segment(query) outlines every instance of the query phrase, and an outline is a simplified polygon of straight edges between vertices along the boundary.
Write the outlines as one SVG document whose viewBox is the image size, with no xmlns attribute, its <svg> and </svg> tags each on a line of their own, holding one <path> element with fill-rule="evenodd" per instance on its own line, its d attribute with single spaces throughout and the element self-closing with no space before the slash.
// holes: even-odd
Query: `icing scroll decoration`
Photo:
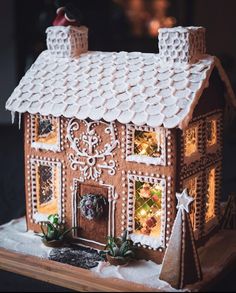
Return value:
<svg viewBox="0 0 236 293">
<path fill-rule="evenodd" d="M 85 179 L 91 179 L 96 181 L 101 175 L 103 170 L 108 170 L 108 175 L 115 175 L 116 168 L 116 164 L 113 158 L 113 151 L 118 144 L 118 140 L 116 138 L 115 127 L 114 123 L 108 123 L 101 121 L 95 122 L 80 121 L 74 118 L 69 121 L 67 129 L 67 138 L 70 144 L 71 149 L 73 149 L 73 153 L 67 154 L 70 161 L 70 165 L 73 170 L 79 169 Z M 109 138 L 109 142 L 103 145 L 102 139 L 101 138 L 96 131 L 96 127 L 101 125 L 105 125 L 104 134 L 105 137 Z M 81 126 L 82 122 L 85 126 L 85 131 L 81 131 Z M 111 159 L 107 162 L 106 160 L 108 156 Z"/>
</svg>

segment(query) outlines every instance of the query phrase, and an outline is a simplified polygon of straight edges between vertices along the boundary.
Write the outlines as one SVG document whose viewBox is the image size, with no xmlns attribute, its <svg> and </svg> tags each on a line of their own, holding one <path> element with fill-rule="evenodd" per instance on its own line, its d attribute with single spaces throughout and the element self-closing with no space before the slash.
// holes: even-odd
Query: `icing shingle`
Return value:
<svg viewBox="0 0 236 293">
<path fill-rule="evenodd" d="M 196 104 L 208 82 L 211 73 L 215 65 L 219 70 L 220 74 L 228 89 L 229 94 L 233 97 L 233 93 L 226 76 L 219 62 L 215 57 L 204 55 L 194 64 L 174 64 L 170 65 L 162 62 L 158 54 L 133 52 L 133 53 L 122 52 L 118 53 L 96 52 L 87 52 L 75 58 L 59 58 L 47 50 L 43 52 L 22 79 L 8 100 L 6 106 L 8 110 L 21 112 L 38 113 L 45 115 L 51 114 L 57 117 L 62 115 L 68 118 L 76 117 L 80 119 L 89 118 L 95 120 L 103 119 L 107 121 L 117 120 L 122 123 L 133 123 L 139 125 L 147 125 L 153 127 L 163 125 L 168 128 L 186 126 L 191 118 L 192 108 Z"/>
</svg>

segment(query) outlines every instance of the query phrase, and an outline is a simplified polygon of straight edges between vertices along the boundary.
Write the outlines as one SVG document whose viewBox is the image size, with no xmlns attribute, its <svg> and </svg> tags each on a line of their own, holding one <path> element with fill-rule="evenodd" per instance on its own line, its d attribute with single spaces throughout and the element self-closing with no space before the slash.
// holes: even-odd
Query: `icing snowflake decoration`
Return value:
<svg viewBox="0 0 236 293">
<path fill-rule="evenodd" d="M 187 189 L 184 189 L 182 193 L 176 193 L 176 195 L 178 202 L 176 207 L 178 208 L 176 209 L 184 209 L 188 214 L 189 212 L 189 206 L 194 200 L 193 198 L 188 195 Z"/>
<path fill-rule="evenodd" d="M 70 161 L 70 165 L 73 170 L 77 170 L 79 165 L 79 169 L 84 179 L 91 179 L 97 181 L 101 175 L 103 170 L 108 170 L 108 175 L 115 175 L 116 168 L 116 164 L 113 158 L 113 151 L 119 144 L 116 138 L 115 127 L 114 123 L 107 123 L 102 121 L 88 122 L 85 120 L 81 121 L 73 118 L 69 121 L 67 129 L 67 133 L 66 137 L 70 143 L 70 147 L 74 152 L 67 155 Z M 101 138 L 96 131 L 97 126 L 99 128 L 98 132 L 100 132 L 100 127 L 103 127 L 104 133 L 103 140 Z M 83 123 L 85 127 L 85 131 L 81 130 Z M 107 157 L 111 157 L 108 162 L 106 161 Z M 103 141 L 109 141 L 104 143 Z"/>
</svg>

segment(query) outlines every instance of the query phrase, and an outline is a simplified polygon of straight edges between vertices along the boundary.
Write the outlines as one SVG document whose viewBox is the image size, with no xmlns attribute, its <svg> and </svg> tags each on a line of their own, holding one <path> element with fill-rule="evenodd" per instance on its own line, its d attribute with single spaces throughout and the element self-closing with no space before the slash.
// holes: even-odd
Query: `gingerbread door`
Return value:
<svg viewBox="0 0 236 293">
<path fill-rule="evenodd" d="M 102 186 L 80 183 L 77 188 L 76 197 L 76 218 L 75 224 L 79 227 L 77 231 L 77 238 L 88 244 L 93 243 L 99 245 L 105 245 L 107 240 L 108 232 L 108 189 Z M 81 202 L 85 197 L 92 196 L 92 198 L 99 198 L 103 203 L 103 207 L 102 212 L 100 216 L 95 218 L 88 216 L 91 214 L 87 213 L 85 216 L 81 207 Z M 88 204 L 88 208 L 90 207 Z"/>
</svg>

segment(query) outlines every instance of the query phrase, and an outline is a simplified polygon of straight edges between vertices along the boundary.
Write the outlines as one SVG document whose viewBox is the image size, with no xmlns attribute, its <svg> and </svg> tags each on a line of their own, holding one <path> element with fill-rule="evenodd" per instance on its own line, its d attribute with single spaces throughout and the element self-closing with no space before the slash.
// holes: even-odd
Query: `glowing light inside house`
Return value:
<svg viewBox="0 0 236 293">
<path fill-rule="evenodd" d="M 215 168 L 213 168 L 209 170 L 207 181 L 208 179 L 208 188 L 206 198 L 206 209 L 205 218 L 206 222 L 212 219 L 215 215 Z"/>
<path fill-rule="evenodd" d="M 184 182 L 184 188 L 187 188 L 189 195 L 195 199 L 192 203 L 190 207 L 190 217 L 193 229 L 196 229 L 196 206 L 197 188 L 197 177 L 192 177 Z"/>
<path fill-rule="evenodd" d="M 151 157 L 160 157 L 162 152 L 161 144 L 161 140 L 162 138 L 161 133 L 152 132 L 148 132 L 137 130 L 135 130 L 134 135 L 134 154 L 137 155 L 143 155 Z"/>
<path fill-rule="evenodd" d="M 140 212 L 140 216 L 143 217 L 147 215 L 147 213 L 145 209 L 141 209 Z"/>
<path fill-rule="evenodd" d="M 186 157 L 190 157 L 190 156 L 198 151 L 198 128 L 196 127 L 191 127 L 185 131 L 184 136 L 184 152 Z"/>
<path fill-rule="evenodd" d="M 161 223 L 162 207 L 161 202 L 162 200 L 163 188 L 160 184 L 148 183 L 144 182 L 136 181 L 135 186 L 135 226 L 134 233 L 153 236 L 159 236 L 161 231 Z"/>
<path fill-rule="evenodd" d="M 217 142 L 217 121 L 215 120 L 208 120 L 206 123 L 206 133 L 207 143 L 207 147 L 210 147 L 216 144 Z"/>
</svg>

